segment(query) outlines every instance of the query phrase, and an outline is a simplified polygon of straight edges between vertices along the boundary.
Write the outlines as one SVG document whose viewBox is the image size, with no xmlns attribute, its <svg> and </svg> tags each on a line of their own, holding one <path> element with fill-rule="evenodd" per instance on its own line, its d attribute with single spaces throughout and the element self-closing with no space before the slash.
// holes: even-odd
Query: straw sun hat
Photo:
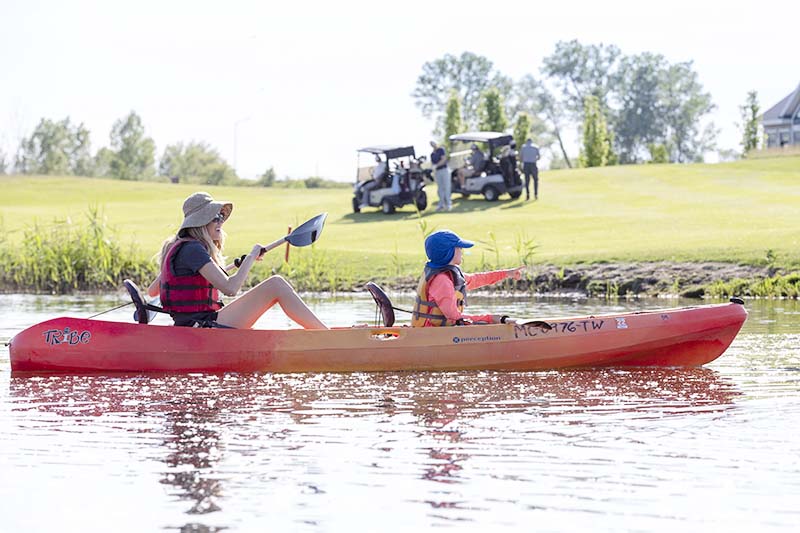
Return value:
<svg viewBox="0 0 800 533">
<path fill-rule="evenodd" d="M 233 206 L 232 202 L 216 201 L 206 192 L 198 192 L 187 197 L 183 204 L 184 219 L 180 227 L 181 230 L 187 228 L 204 226 L 213 220 L 217 214 L 222 213 L 226 222 L 232 212 Z"/>
</svg>

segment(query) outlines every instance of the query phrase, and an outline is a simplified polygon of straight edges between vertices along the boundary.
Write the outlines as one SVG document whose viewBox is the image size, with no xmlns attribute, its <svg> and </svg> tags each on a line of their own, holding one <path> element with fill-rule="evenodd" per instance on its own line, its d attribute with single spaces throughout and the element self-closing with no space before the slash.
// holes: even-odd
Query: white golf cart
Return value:
<svg viewBox="0 0 800 533">
<path fill-rule="evenodd" d="M 421 165 L 426 156 L 415 157 L 415 150 L 413 146 L 378 145 L 358 149 L 358 168 L 356 181 L 354 185 L 354 196 L 352 200 L 353 212 L 358 213 L 365 207 L 380 207 L 384 214 L 391 214 L 398 208 L 413 203 L 421 211 L 427 207 L 427 196 L 424 188 L 427 181 L 432 181 L 430 169 L 422 169 Z M 362 166 L 365 153 L 373 157 L 370 165 Z"/>
<path fill-rule="evenodd" d="M 476 144 L 481 151 L 485 146 L 489 151 L 484 151 L 485 161 L 482 168 L 470 169 L 475 174 L 466 178 L 463 189 L 457 177 L 459 168 L 466 166 L 466 156 L 471 150 L 451 154 L 450 160 L 455 168 L 452 173 L 452 192 L 467 198 L 472 194 L 482 194 L 487 201 L 496 201 L 500 195 L 507 193 L 512 199 L 519 198 L 524 188 L 516 162 L 516 155 L 511 153 L 509 146 L 513 140 L 512 136 L 504 133 L 479 131 L 458 134 L 449 136 L 450 142 L 456 142 Z"/>
</svg>

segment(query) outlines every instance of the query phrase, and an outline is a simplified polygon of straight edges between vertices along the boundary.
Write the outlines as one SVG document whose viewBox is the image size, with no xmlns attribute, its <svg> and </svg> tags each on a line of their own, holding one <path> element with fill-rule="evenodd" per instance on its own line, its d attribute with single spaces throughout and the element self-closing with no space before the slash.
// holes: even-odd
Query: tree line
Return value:
<svg viewBox="0 0 800 533">
<path fill-rule="evenodd" d="M 713 122 L 704 122 L 715 107 L 710 94 L 704 90 L 691 61 L 671 63 L 662 55 L 648 52 L 627 56 L 615 45 L 583 44 L 576 40 L 558 42 L 553 53 L 544 58 L 537 77 L 529 73 L 516 81 L 497 70 L 488 58 L 469 52 L 457 56 L 450 54 L 424 64 L 411 95 L 424 117 L 434 120 L 434 135 L 441 135 L 446 143 L 450 135 L 470 130 L 512 131 L 518 146 L 530 136 L 553 155 L 551 167 L 573 166 L 576 162 L 583 166 L 653 162 L 701 162 L 704 153 L 715 148 L 718 131 Z M 755 92 L 748 96 L 742 145 L 745 151 L 758 144 Z M 567 153 L 564 133 L 569 128 L 577 129 L 581 147 L 577 159 Z"/>
<path fill-rule="evenodd" d="M 342 187 L 340 183 L 316 177 L 278 180 L 274 168 L 270 167 L 256 180 L 241 179 L 236 172 L 220 155 L 218 151 L 205 142 L 179 142 L 167 146 L 156 167 L 156 148 L 154 140 L 146 135 L 141 118 L 134 110 L 115 122 L 110 133 L 110 146 L 101 148 L 92 156 L 90 133 L 83 123 L 74 124 L 69 117 L 62 120 L 42 118 L 30 136 L 22 139 L 13 162 L 7 161 L 7 156 L 0 151 L 0 174 L 10 171 L 25 175 L 68 175 L 109 178 L 125 180 L 172 181 L 210 185 L 237 185 L 270 187 L 315 188 Z"/>
<path fill-rule="evenodd" d="M 551 154 L 551 168 L 616 164 L 683 162 L 702 161 L 704 153 L 715 148 L 718 130 L 712 122 L 703 123 L 715 107 L 709 93 L 705 92 L 691 61 L 670 63 L 662 55 L 649 52 L 626 56 L 615 45 L 585 44 L 573 40 L 557 42 L 554 52 L 544 59 L 537 76 L 528 73 L 516 81 L 496 69 L 490 59 L 467 51 L 458 56 L 449 54 L 424 64 L 411 96 L 424 116 L 434 121 L 434 134 L 442 136 L 446 144 L 450 135 L 476 129 L 512 133 L 519 146 L 530 136 Z M 0 173 L 80 175 L 132 180 L 167 180 L 176 176 L 182 182 L 216 185 L 244 185 L 302 187 L 308 188 L 342 186 L 337 182 L 314 177 L 299 180 L 277 179 L 274 168 L 267 169 L 257 180 L 242 180 L 213 147 L 203 142 L 178 143 L 167 146 L 157 166 L 154 140 L 146 135 L 140 117 L 133 111 L 115 122 L 110 133 L 110 145 L 91 154 L 90 131 L 82 124 L 73 124 L 69 117 L 59 121 L 43 118 L 30 136 L 22 139 L 13 161 L 0 150 Z M 742 154 L 759 147 L 761 140 L 758 123 L 759 108 L 755 91 L 750 91 L 741 109 Z M 576 130 L 581 141 L 578 157 L 568 155 L 564 132 Z"/>
</svg>

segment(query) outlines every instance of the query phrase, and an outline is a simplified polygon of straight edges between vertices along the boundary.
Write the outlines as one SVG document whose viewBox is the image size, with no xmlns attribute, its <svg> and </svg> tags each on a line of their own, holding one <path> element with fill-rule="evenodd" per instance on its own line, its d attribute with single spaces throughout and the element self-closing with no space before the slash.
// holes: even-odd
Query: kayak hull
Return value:
<svg viewBox="0 0 800 533">
<path fill-rule="evenodd" d="M 742 305 L 732 303 L 641 312 L 545 320 L 552 327 L 549 331 L 539 325 L 503 324 L 440 328 L 384 327 L 337 328 L 329 330 L 260 330 L 208 329 L 124 323 L 65 317 L 52 319 L 30 327 L 12 338 L 9 345 L 12 372 L 112 373 L 117 372 L 337 372 L 376 371 L 534 370 L 583 367 L 627 366 L 700 366 L 716 359 L 728 348 L 748 316 Z"/>
</svg>

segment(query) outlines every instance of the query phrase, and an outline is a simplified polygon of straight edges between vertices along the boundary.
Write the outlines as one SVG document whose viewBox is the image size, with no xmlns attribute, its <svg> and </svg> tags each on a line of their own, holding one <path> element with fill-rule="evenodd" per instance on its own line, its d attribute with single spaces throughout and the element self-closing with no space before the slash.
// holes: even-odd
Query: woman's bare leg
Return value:
<svg viewBox="0 0 800 533">
<path fill-rule="evenodd" d="M 252 327 L 261 315 L 277 303 L 290 318 L 306 329 L 329 329 L 326 325 L 315 315 L 285 279 L 280 276 L 271 276 L 232 301 L 219 311 L 218 323 L 242 329 Z"/>
</svg>

